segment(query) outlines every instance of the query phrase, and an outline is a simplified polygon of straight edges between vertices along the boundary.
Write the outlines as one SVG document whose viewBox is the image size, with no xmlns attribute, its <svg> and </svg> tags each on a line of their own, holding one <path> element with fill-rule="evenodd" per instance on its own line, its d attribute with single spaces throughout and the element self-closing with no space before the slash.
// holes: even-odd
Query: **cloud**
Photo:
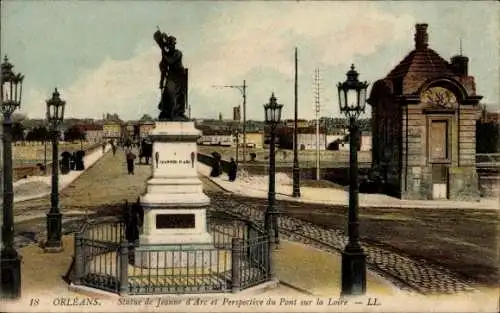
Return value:
<svg viewBox="0 0 500 313">
<path fill-rule="evenodd" d="M 215 89 L 213 85 L 241 84 L 244 78 L 249 82 L 248 118 L 261 118 L 261 104 L 268 99 L 271 91 L 275 91 L 287 105 L 284 113 L 290 116 L 293 99 L 293 47 L 298 45 L 302 54 L 310 57 L 301 59 L 301 101 L 311 104 L 312 94 L 312 67 L 319 65 L 326 70 L 340 65 L 347 68 L 354 56 L 366 56 L 374 53 L 380 48 L 408 36 L 409 25 L 413 24 L 413 18 L 408 15 L 392 15 L 375 8 L 371 4 L 353 5 L 342 3 L 325 3 L 317 2 L 301 3 L 267 4 L 261 2 L 242 5 L 230 4 L 198 28 L 199 32 L 190 38 L 178 38 L 179 48 L 184 52 L 184 63 L 190 70 L 190 101 L 193 105 L 193 117 L 216 117 L 221 110 L 227 118 L 231 113 L 231 107 L 241 103 L 241 95 L 236 90 L 232 92 Z M 66 99 L 68 116 L 83 117 L 98 117 L 107 112 L 116 112 L 124 119 L 135 119 L 146 113 L 157 115 L 159 71 L 159 51 L 151 38 L 151 47 L 139 46 L 134 56 L 126 60 L 113 60 L 106 57 L 98 67 L 80 72 L 77 79 L 60 93 Z M 27 102 L 34 108 L 33 115 L 42 115 L 37 102 L 50 96 L 33 89 L 28 91 Z M 309 119 L 313 112 L 313 105 L 304 105 L 300 114 Z M 335 99 L 335 95 L 327 94 L 327 98 Z"/>
<path fill-rule="evenodd" d="M 106 57 L 97 68 L 85 70 L 78 74 L 78 79 L 67 88 L 58 88 L 62 98 L 66 101 L 65 116 L 70 117 L 100 117 L 105 113 L 117 113 L 122 116 L 133 118 L 145 111 L 156 102 L 160 94 L 157 88 L 158 82 L 157 51 L 152 47 L 147 50 L 139 51 L 132 59 L 117 61 Z M 28 112 L 30 116 L 45 116 L 45 102 L 51 95 L 36 89 L 29 89 L 25 102 L 33 109 Z"/>
</svg>

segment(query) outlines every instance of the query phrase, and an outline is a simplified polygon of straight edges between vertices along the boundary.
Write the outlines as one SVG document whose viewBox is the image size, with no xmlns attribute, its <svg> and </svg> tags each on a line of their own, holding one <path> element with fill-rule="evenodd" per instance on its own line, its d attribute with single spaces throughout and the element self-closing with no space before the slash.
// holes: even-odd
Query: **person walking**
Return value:
<svg viewBox="0 0 500 313">
<path fill-rule="evenodd" d="M 136 158 L 136 155 L 130 150 L 129 150 L 126 155 L 126 160 L 127 164 L 128 174 L 134 175 L 134 162 Z"/>
<path fill-rule="evenodd" d="M 102 154 L 104 154 L 105 153 L 106 143 L 102 143 Z"/>
<path fill-rule="evenodd" d="M 117 148 L 114 144 L 112 144 L 112 148 L 113 156 L 115 156 Z"/>
<path fill-rule="evenodd" d="M 234 159 L 235 158 L 231 158 L 230 160 L 228 174 L 229 181 L 231 182 L 235 181 L 237 172 L 237 165 Z"/>
</svg>

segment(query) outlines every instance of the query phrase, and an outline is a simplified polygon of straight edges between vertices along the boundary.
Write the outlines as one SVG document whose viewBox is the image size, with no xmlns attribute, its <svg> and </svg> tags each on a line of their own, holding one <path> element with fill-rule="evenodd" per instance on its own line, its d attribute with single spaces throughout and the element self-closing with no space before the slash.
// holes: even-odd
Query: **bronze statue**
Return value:
<svg viewBox="0 0 500 313">
<path fill-rule="evenodd" d="M 160 88 L 162 91 L 161 99 L 158 107 L 160 110 L 159 120 L 167 120 L 171 121 L 188 120 L 185 113 L 187 98 L 187 72 L 182 63 L 182 52 L 175 47 L 176 43 L 176 38 L 163 33 L 158 29 L 154 34 L 154 39 L 160 47 L 162 54 L 162 58 L 159 65 L 161 74 L 160 83 Z"/>
</svg>

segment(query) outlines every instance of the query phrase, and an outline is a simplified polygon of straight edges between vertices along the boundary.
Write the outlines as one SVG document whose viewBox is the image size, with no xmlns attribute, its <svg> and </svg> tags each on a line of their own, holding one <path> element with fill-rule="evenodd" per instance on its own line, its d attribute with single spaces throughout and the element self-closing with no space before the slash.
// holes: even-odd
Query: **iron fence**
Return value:
<svg viewBox="0 0 500 313">
<path fill-rule="evenodd" d="M 240 288 L 245 289 L 262 283 L 271 279 L 271 255 L 272 249 L 271 249 L 269 237 L 265 234 L 255 231 L 255 229 L 248 229 L 248 239 L 244 241 L 240 241 L 240 251 L 236 254 L 233 253 L 233 258 L 235 255 L 240 257 L 239 261 L 241 265 L 239 269 L 240 271 Z"/>
<path fill-rule="evenodd" d="M 75 268 L 74 283 L 79 284 L 112 292 L 118 292 L 120 284 L 119 268 L 117 266 L 117 260 L 120 256 L 122 249 L 121 245 L 124 231 L 124 224 L 116 220 L 106 220 L 98 223 L 92 222 L 87 222 L 83 227 L 81 231 L 75 234 Z"/>
<path fill-rule="evenodd" d="M 75 236 L 75 259 L 72 283 L 121 294 L 149 294 L 234 292 L 271 280 L 271 274 L 269 241 L 262 228 L 250 221 L 216 212 L 212 214 L 207 214 L 207 225 L 213 239 L 213 245 L 191 245 L 183 244 L 177 245 L 143 246 L 137 245 L 137 241 L 130 242 L 126 238 L 128 225 L 121 219 L 114 219 L 96 222 L 87 222 Z"/>
</svg>

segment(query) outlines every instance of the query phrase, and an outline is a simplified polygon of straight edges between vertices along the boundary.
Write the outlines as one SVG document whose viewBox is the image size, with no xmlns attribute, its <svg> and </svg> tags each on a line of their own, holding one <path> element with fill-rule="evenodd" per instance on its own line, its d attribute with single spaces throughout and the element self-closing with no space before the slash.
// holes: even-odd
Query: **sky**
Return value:
<svg viewBox="0 0 500 313">
<path fill-rule="evenodd" d="M 247 86 L 247 119 L 264 120 L 264 106 L 273 92 L 283 106 L 283 118 L 292 118 L 294 113 L 294 48 L 298 48 L 299 64 L 299 88 L 298 93 L 299 117 L 309 119 L 315 117 L 313 76 L 316 68 L 320 71 L 320 116 L 341 117 L 338 107 L 336 84 L 343 80 L 353 62 L 362 79 L 372 83 L 388 74 L 413 48 L 415 23 L 429 23 L 429 46 L 447 60 L 459 53 L 461 39 L 463 54 L 469 57 L 469 74 L 475 76 L 477 91 L 491 110 L 499 110 L 499 3 L 492 1 L 442 1 L 436 2 L 401 1 L 342 2 L 280 1 L 23 1 L 6 0 L 1 3 L 1 56 L 7 55 L 17 71 L 25 74 L 21 111 L 31 118 L 45 117 L 45 103 L 56 86 L 66 102 L 66 117 L 85 118 L 99 118 L 106 113 L 117 113 L 124 120 L 139 119 L 143 114 L 158 115 L 160 51 L 152 36 L 158 25 L 163 32 L 177 37 L 177 46 L 183 53 L 183 63 L 189 70 L 189 101 L 192 117 L 199 118 L 232 118 L 232 108 L 242 103 L 242 95 L 237 89 L 212 87 L 216 85 L 241 85 L 245 79 Z"/>
</svg>

